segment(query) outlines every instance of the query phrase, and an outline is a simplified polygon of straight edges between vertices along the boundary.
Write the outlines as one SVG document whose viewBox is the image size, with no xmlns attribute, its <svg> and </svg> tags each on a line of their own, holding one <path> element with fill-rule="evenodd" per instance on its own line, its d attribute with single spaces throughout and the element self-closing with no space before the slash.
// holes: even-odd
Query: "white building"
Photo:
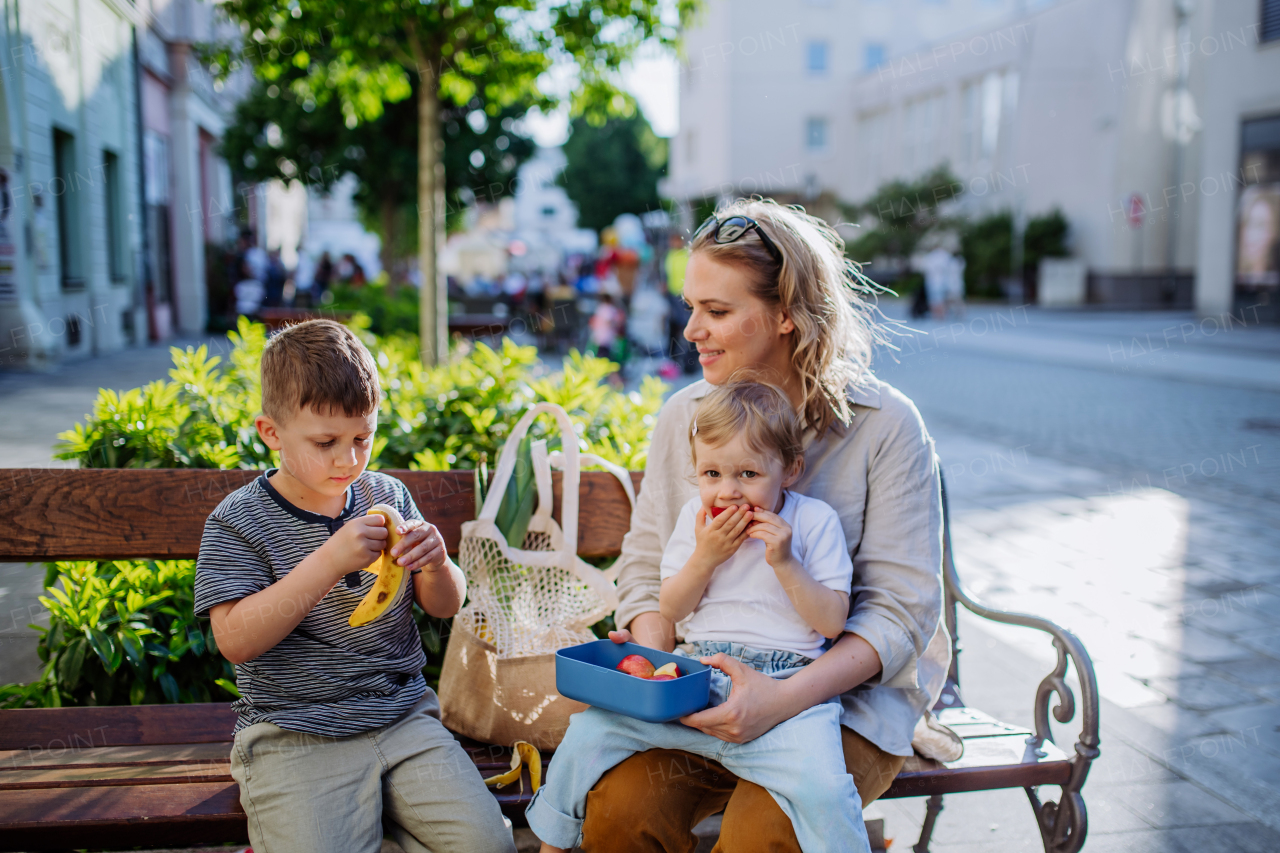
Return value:
<svg viewBox="0 0 1280 853">
<path fill-rule="evenodd" d="M 0 62 L 0 363 L 40 367 L 64 358 L 90 356 L 173 334 L 204 332 L 207 316 L 204 246 L 227 241 L 235 211 L 228 170 L 215 151 L 234 99 L 231 89 L 242 90 L 246 71 L 239 76 L 239 86 L 219 87 L 193 54 L 194 44 L 239 35 L 220 20 L 212 3 L 195 0 L 7 0 L 3 22 L 4 55 Z"/>
<path fill-rule="evenodd" d="M 803 201 L 829 217 L 838 211 L 832 201 L 860 202 L 888 179 L 910 179 L 946 162 L 964 184 L 959 206 L 974 215 L 1008 208 L 1019 222 L 1059 207 L 1071 222 L 1073 251 L 1088 266 L 1090 301 L 1129 306 L 1192 306 L 1210 313 L 1234 304 L 1235 210 L 1246 182 L 1275 186 L 1278 142 L 1269 138 L 1265 118 L 1280 114 L 1280 46 L 1262 24 L 1264 10 L 1280 25 L 1277 3 L 1170 0 L 1080 0 L 1019 4 L 941 1 L 905 10 L 899 5 L 835 0 L 786 8 L 789 16 L 751 0 L 721 0 L 710 7 L 706 21 L 690 34 L 686 68 L 682 76 L 681 130 L 674 149 L 672 195 L 684 202 L 754 192 Z M 1252 205 L 1260 222 L 1270 210 L 1275 231 L 1254 227 L 1260 257 L 1280 246 L 1280 190 L 1258 189 L 1265 202 Z M 881 34 L 913 31 L 923 36 L 916 46 Z M 823 33 L 850 33 L 833 53 Z M 1269 298 L 1265 287 L 1246 294 L 1251 303 Z M 1241 143 L 1262 145 L 1245 163 Z"/>
<path fill-rule="evenodd" d="M 0 364 L 42 366 L 69 354 L 91 354 L 122 348 L 146 327 L 138 290 L 141 245 L 136 83 L 132 44 L 132 7 L 106 0 L 9 0 L 0 29 L 4 39 L 0 70 Z"/>
<path fill-rule="evenodd" d="M 889 0 L 813 0 L 781 4 L 770 0 L 710 0 L 686 34 L 680 73 L 680 129 L 672 145 L 667 193 L 677 200 L 693 202 L 755 192 L 810 203 L 836 199 L 851 200 L 849 145 L 856 131 L 856 113 L 851 104 L 851 83 L 866 71 L 929 41 L 1006 18 L 1024 4 L 1013 0 L 953 0 L 911 4 L 910 11 Z"/>
</svg>

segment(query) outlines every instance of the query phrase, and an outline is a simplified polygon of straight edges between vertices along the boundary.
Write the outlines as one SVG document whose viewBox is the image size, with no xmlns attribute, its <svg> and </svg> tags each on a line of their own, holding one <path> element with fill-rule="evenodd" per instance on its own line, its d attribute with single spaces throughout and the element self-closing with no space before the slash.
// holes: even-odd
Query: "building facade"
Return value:
<svg viewBox="0 0 1280 853">
<path fill-rule="evenodd" d="M 681 84 L 681 129 L 673 147 L 671 195 L 687 203 L 755 192 L 812 204 L 821 215 L 839 215 L 838 201 L 857 203 L 892 179 L 912 180 L 945 163 L 959 179 L 957 211 L 974 216 L 1008 209 L 1018 227 L 1030 217 L 1061 209 L 1071 225 L 1072 251 L 1088 268 L 1088 301 L 1119 307 L 1192 307 L 1211 313 L 1271 299 L 1280 234 L 1280 138 L 1280 34 L 1267 29 L 1280 29 L 1280 4 L 1208 0 L 1078 0 L 1009 4 L 944 0 L 910 7 L 836 0 L 768 11 L 749 0 L 722 0 L 690 33 Z M 1249 258 L 1239 272 L 1241 251 Z"/>
<path fill-rule="evenodd" d="M 195 44 L 239 36 L 220 19 L 212 3 L 180 0 L 6 0 L 0 30 L 5 43 L 0 78 L 0 364 L 39 368 L 67 358 L 87 357 L 182 333 L 203 333 L 207 318 L 205 246 L 229 241 L 238 212 L 227 165 L 217 156 L 217 145 L 247 70 L 228 87 L 216 82 L 195 56 Z"/>
<path fill-rule="evenodd" d="M 0 62 L 0 363 L 41 367 L 67 356 L 91 355 L 118 349 L 135 340 L 146 322 L 139 296 L 142 244 L 139 189 L 140 143 L 137 131 L 137 81 L 132 49 L 136 13 L 130 4 L 108 0 L 7 0 L 3 22 L 4 54 Z"/>
</svg>

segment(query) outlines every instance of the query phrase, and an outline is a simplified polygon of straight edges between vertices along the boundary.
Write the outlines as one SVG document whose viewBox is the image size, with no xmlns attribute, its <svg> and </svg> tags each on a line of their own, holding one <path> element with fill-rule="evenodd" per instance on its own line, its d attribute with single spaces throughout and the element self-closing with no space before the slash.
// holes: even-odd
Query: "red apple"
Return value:
<svg viewBox="0 0 1280 853">
<path fill-rule="evenodd" d="M 656 671 L 654 665 L 646 658 L 637 654 L 631 654 L 622 659 L 615 669 L 634 676 L 646 679 L 650 679 Z"/>
<path fill-rule="evenodd" d="M 713 519 L 717 517 L 722 513 L 731 508 L 729 507 L 721 507 L 715 506 L 710 508 L 710 512 Z"/>
<path fill-rule="evenodd" d="M 656 681 L 660 681 L 675 680 L 676 676 L 667 674 L 660 675 L 655 675 L 649 680 Z"/>
<path fill-rule="evenodd" d="M 676 678 L 683 674 L 675 662 L 668 662 L 656 670 L 653 677 L 654 681 L 664 677 Z"/>
</svg>

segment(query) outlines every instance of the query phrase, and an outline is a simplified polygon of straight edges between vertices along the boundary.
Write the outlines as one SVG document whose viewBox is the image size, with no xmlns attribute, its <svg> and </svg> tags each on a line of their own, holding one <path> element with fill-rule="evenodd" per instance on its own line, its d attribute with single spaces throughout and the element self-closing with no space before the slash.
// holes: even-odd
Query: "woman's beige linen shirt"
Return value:
<svg viewBox="0 0 1280 853">
<path fill-rule="evenodd" d="M 911 755 L 912 730 L 925 709 L 938 697 L 950 660 L 950 643 L 942 620 L 942 520 L 940 486 L 932 441 L 914 404 L 891 386 L 868 374 L 849 394 L 854 416 L 848 428 L 838 423 L 820 440 L 810 431 L 805 434 L 805 472 L 793 489 L 834 506 L 841 518 L 854 563 L 851 611 L 845 629 L 866 639 L 878 653 L 883 667 L 879 675 L 842 696 L 842 723 L 893 755 Z M 711 385 L 701 380 L 671 396 L 658 415 L 643 483 L 622 548 L 617 625 L 626 626 L 640 613 L 659 610 L 659 565 L 682 506 L 697 493 L 689 442 L 689 430 L 697 402 L 709 392 Z"/>
</svg>

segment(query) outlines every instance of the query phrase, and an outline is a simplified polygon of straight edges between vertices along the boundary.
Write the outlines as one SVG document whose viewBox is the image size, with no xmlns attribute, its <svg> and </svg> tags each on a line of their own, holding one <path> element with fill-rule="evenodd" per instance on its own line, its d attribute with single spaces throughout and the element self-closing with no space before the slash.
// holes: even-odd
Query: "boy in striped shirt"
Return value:
<svg viewBox="0 0 1280 853">
<path fill-rule="evenodd" d="M 430 616 L 454 616 L 466 597 L 465 576 L 447 556 L 439 531 L 423 520 L 403 483 L 367 469 L 376 430 L 380 392 L 374 360 L 365 346 L 343 325 L 320 319 L 291 327 L 269 340 L 262 358 L 262 412 L 255 421 L 260 439 L 280 456 L 281 465 L 228 496 L 207 519 L 198 559 L 195 589 L 195 613 L 209 616 L 220 652 L 235 664 L 240 697 L 231 763 L 256 853 L 379 851 L 385 824 L 407 852 L 465 851 L 513 853 L 513 842 L 496 803 L 468 756 L 439 721 L 438 701 L 421 674 L 425 659 L 411 612 L 415 600 Z M 371 624 L 351 628 L 348 619 L 375 581 L 375 575 L 360 571 L 379 556 L 389 535 L 383 517 L 366 513 L 379 502 L 394 506 L 405 520 L 391 557 L 410 571 L 410 591 Z"/>
</svg>

